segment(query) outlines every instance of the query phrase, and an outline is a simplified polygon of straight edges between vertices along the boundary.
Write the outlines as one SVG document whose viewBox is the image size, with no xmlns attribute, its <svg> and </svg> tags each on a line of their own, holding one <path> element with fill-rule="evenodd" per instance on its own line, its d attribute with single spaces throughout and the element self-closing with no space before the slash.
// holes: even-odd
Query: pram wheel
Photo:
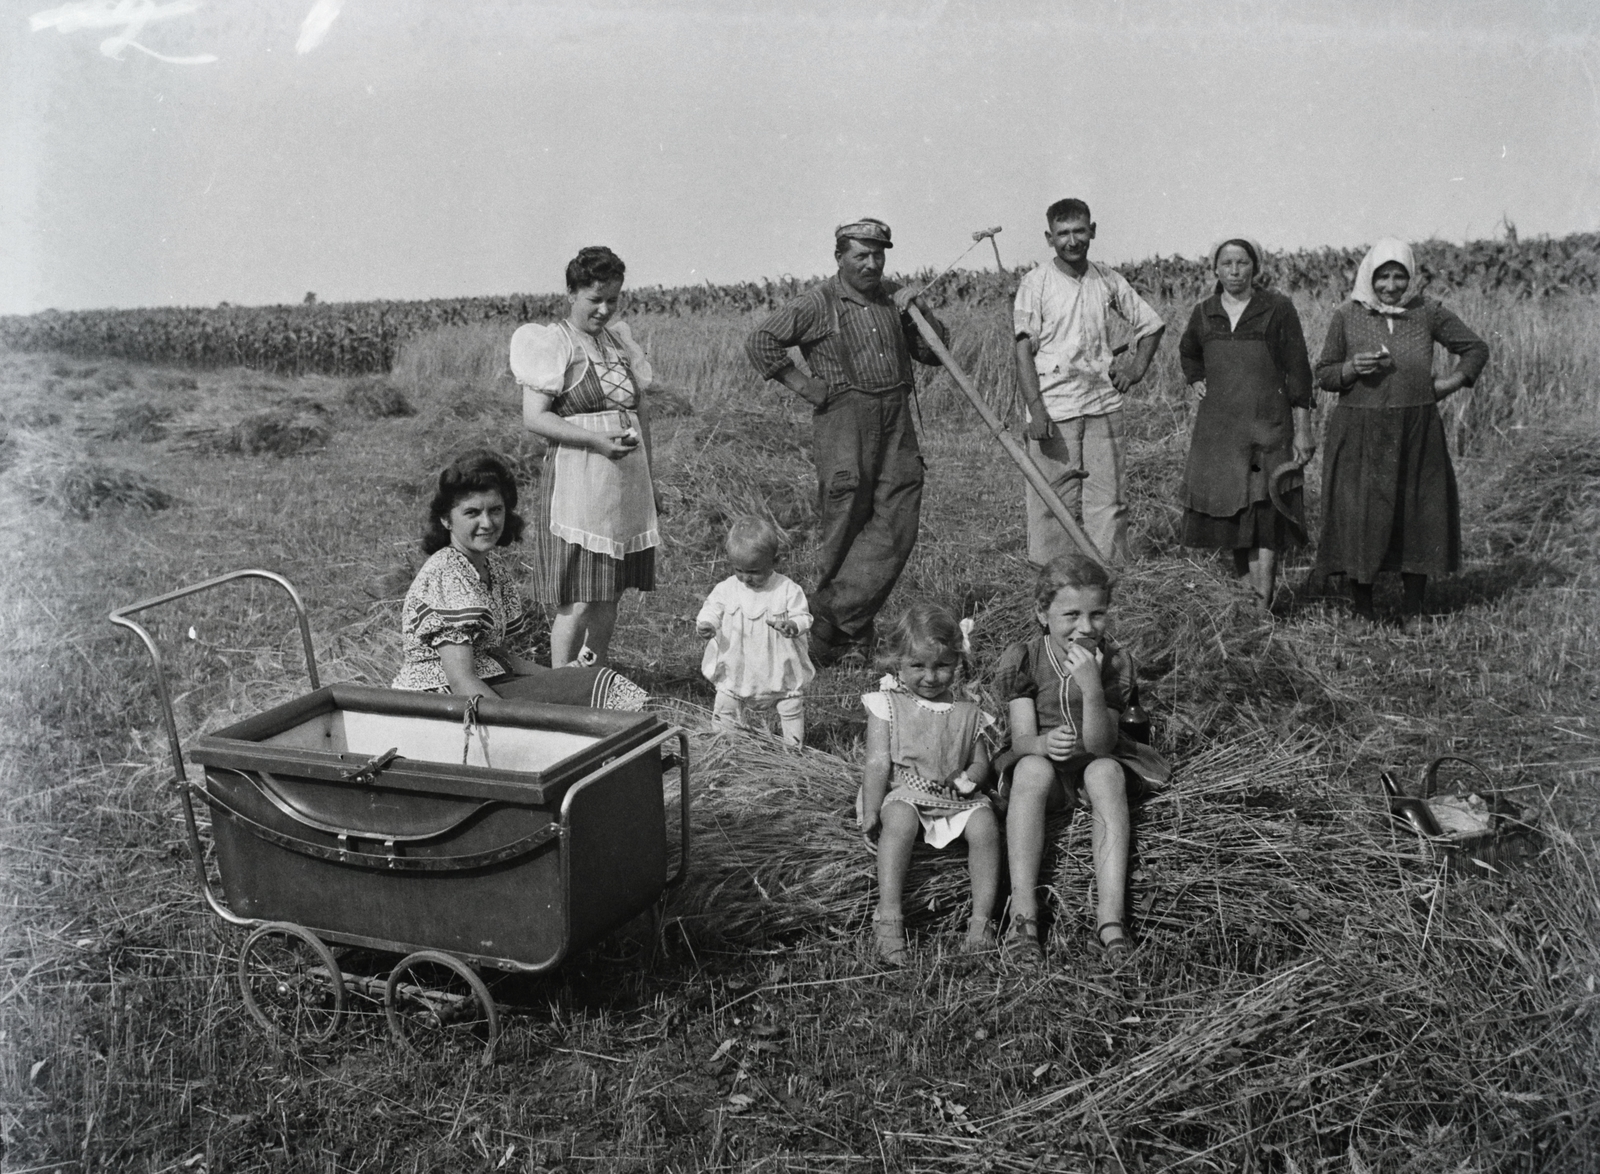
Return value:
<svg viewBox="0 0 1600 1174">
<path fill-rule="evenodd" d="M 408 955 L 391 971 L 384 990 L 385 1015 L 392 1035 L 405 1049 L 424 1057 L 447 1057 L 481 1049 L 480 1065 L 487 1067 L 493 1063 L 499 1028 L 496 1003 L 479 976 L 467 964 L 449 954 L 433 950 L 423 950 Z"/>
<path fill-rule="evenodd" d="M 345 1006 L 345 989 L 341 969 L 326 944 L 305 928 L 288 922 L 271 922 L 258 926 L 246 940 L 239 957 L 238 978 L 243 1002 L 250 1015 L 271 1035 L 304 1043 L 325 1043 L 335 1035 Z"/>
</svg>

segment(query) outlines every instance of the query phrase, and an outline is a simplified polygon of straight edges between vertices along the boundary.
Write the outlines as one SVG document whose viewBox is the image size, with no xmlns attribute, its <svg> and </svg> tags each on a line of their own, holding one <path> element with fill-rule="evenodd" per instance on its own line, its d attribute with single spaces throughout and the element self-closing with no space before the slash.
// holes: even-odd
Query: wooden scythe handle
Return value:
<svg viewBox="0 0 1600 1174">
<path fill-rule="evenodd" d="M 908 313 L 924 339 L 980 415 L 997 440 L 1082 553 L 1103 567 L 1107 566 L 1106 559 L 1072 516 L 1038 467 L 1020 444 L 1008 433 L 922 313 L 915 305 L 909 305 Z"/>
</svg>

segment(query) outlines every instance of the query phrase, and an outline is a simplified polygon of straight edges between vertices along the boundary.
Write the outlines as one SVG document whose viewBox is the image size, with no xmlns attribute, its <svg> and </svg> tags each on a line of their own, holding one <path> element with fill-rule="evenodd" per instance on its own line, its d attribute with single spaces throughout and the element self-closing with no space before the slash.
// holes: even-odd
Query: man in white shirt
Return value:
<svg viewBox="0 0 1600 1174">
<path fill-rule="evenodd" d="M 1126 506 L 1123 496 L 1123 394 L 1146 375 L 1165 328 L 1162 320 L 1115 269 L 1089 260 L 1088 251 L 1097 231 L 1088 206 L 1082 200 L 1064 199 L 1048 208 L 1046 240 L 1056 256 L 1024 275 L 1014 302 L 1014 330 L 1019 381 L 1028 415 L 1027 445 L 1030 454 L 1071 513 L 1081 512 L 1084 529 L 1105 558 L 1115 563 L 1128 560 Z M 1077 548 L 1031 486 L 1026 490 L 1029 560 L 1038 566 Z M 1134 355 L 1122 368 L 1112 369 L 1113 352 L 1106 328 L 1108 309 L 1122 317 L 1132 330 Z"/>
</svg>

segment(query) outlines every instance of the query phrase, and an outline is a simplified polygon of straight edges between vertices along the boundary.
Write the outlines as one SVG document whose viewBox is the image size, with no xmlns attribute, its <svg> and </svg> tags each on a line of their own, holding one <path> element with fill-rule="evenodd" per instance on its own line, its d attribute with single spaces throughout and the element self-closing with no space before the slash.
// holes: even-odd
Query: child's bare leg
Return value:
<svg viewBox="0 0 1600 1174">
<path fill-rule="evenodd" d="M 974 811 L 962 832 L 968 844 L 969 873 L 973 897 L 973 916 L 987 920 L 993 918 L 998 892 L 1001 863 L 1001 845 L 999 825 L 994 813 L 985 806 Z"/>
<path fill-rule="evenodd" d="M 1085 787 L 1092 805 L 1092 846 L 1096 877 L 1097 926 L 1112 922 L 1122 923 L 1124 917 L 1126 878 L 1130 838 L 1130 821 L 1123 767 L 1116 759 L 1098 758 L 1085 771 Z"/>
<path fill-rule="evenodd" d="M 902 916 L 903 885 L 908 872 L 911 854 L 921 823 L 916 809 L 909 804 L 897 801 L 884 803 L 880 810 L 881 825 L 878 843 L 879 904 L 873 919 L 874 944 L 878 957 L 890 966 L 903 966 L 909 961 Z"/>
<path fill-rule="evenodd" d="M 1054 763 L 1046 758 L 1030 755 L 1019 760 L 1013 771 L 1012 786 L 1006 818 L 1006 839 L 1011 890 L 1012 917 L 1037 918 L 1037 884 L 1044 839 L 1047 811 L 1063 806 L 1065 799 L 1056 781 Z"/>
<path fill-rule="evenodd" d="M 878 911 L 880 915 L 900 917 L 902 910 L 902 892 L 916 838 L 922 829 L 917 810 L 911 804 L 898 801 L 884 803 L 880 810 L 881 825 L 877 853 L 879 892 Z"/>
</svg>

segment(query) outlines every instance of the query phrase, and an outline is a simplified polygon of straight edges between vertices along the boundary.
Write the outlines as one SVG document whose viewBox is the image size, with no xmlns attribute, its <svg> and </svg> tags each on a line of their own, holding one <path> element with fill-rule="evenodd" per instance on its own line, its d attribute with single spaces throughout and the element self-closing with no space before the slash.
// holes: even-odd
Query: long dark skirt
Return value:
<svg viewBox="0 0 1600 1174">
<path fill-rule="evenodd" d="M 1220 549 L 1263 549 L 1282 551 L 1299 544 L 1288 521 L 1269 501 L 1257 502 L 1229 517 L 1215 517 L 1190 508 L 1185 511 L 1181 541 L 1184 546 Z M 1284 503 L 1298 518 L 1303 516 L 1300 489 L 1284 491 Z"/>
<path fill-rule="evenodd" d="M 1358 583 L 1372 583 L 1381 570 L 1437 576 L 1459 568 L 1460 528 L 1457 486 L 1441 420 L 1434 405 L 1387 409 L 1336 408 L 1329 421 L 1324 453 L 1323 515 L 1317 562 L 1321 574 L 1345 574 Z"/>
</svg>

